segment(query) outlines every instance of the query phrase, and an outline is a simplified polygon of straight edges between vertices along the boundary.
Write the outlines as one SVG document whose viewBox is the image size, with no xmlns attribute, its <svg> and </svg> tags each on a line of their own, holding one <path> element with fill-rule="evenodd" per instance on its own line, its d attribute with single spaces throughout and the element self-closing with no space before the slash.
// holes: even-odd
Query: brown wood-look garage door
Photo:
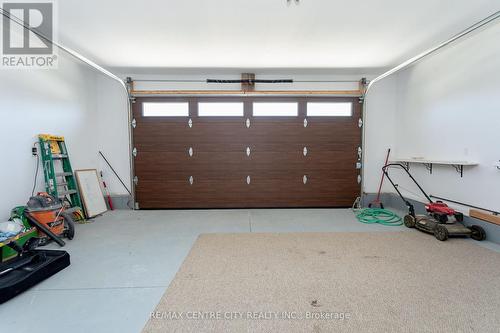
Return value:
<svg viewBox="0 0 500 333">
<path fill-rule="evenodd" d="M 137 98 L 133 110 L 136 126 L 133 133 L 137 153 L 134 162 L 137 179 L 136 200 L 140 208 L 239 208 L 262 207 L 350 207 L 360 191 L 358 180 L 359 171 L 356 166 L 359 161 L 358 149 L 361 145 L 360 106 L 357 98 L 271 98 L 246 98 Z M 198 102 L 244 102 L 244 116 L 226 117 L 198 117 Z M 297 102 L 299 115 L 286 117 L 253 117 L 253 102 Z M 311 102 L 352 102 L 352 115 L 339 117 L 307 116 L 307 105 Z M 173 117 L 143 116 L 143 106 L 145 102 L 172 103 L 188 102 L 190 115 Z"/>
</svg>

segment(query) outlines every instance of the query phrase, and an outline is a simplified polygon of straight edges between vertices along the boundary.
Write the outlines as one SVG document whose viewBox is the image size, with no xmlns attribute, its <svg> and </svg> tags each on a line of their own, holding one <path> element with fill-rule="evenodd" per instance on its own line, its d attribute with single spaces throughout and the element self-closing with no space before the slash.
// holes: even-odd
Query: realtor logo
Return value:
<svg viewBox="0 0 500 333">
<path fill-rule="evenodd" d="M 9 2 L 3 3 L 2 7 L 3 11 L 2 38 L 3 54 L 1 63 L 3 68 L 54 68 L 57 57 L 54 53 L 54 46 L 47 40 L 54 40 L 54 4 L 51 2 L 35 2 L 27 3 Z M 26 28 L 28 25 L 33 31 Z"/>
</svg>

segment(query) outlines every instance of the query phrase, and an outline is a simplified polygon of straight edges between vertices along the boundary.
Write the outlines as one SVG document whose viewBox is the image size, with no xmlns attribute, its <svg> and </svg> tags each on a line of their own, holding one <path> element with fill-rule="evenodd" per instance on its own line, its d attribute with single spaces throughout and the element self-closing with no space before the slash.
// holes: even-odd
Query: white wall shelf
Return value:
<svg viewBox="0 0 500 333">
<path fill-rule="evenodd" d="M 454 167 L 461 177 L 463 177 L 463 171 L 465 166 L 477 166 L 479 163 L 471 161 L 464 161 L 442 160 L 433 160 L 421 158 L 395 158 L 391 160 L 391 163 L 401 163 L 405 165 L 408 170 L 411 163 L 418 164 L 423 164 L 432 175 L 433 166 L 434 164 L 439 165 L 449 165 Z"/>
</svg>

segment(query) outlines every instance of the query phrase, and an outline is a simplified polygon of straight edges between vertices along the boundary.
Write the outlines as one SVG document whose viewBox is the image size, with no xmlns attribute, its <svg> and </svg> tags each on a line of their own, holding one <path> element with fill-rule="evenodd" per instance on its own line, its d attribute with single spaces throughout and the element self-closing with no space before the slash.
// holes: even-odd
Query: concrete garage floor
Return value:
<svg viewBox="0 0 500 333">
<path fill-rule="evenodd" d="M 2 331 L 23 332 L 80 332 L 140 332 L 186 256 L 199 234 L 208 233 L 285 232 L 361 232 L 398 231 L 417 232 L 401 227 L 386 227 L 378 225 L 367 225 L 357 222 L 350 209 L 264 209 L 260 210 L 231 210 L 131 211 L 121 210 L 107 213 L 90 224 L 77 225 L 76 239 L 67 242 L 65 249 L 71 254 L 71 266 L 19 296 L 0 306 L 0 325 Z M 499 245 L 483 241 L 481 245 L 500 252 Z M 52 249 L 58 245 L 50 245 Z"/>
</svg>

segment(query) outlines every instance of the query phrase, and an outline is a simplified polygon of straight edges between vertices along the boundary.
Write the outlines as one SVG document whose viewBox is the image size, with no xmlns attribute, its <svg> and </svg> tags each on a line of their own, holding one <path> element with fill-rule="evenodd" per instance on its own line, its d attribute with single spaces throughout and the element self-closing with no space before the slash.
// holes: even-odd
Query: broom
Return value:
<svg viewBox="0 0 500 333">
<path fill-rule="evenodd" d="M 384 206 L 380 199 L 380 197 L 381 191 L 385 176 L 385 174 L 386 173 L 382 172 L 382 175 L 378 190 L 377 196 L 375 200 L 369 203 L 368 207 L 371 208 L 374 206 L 382 209 L 385 207 Z M 386 158 L 385 161 L 384 166 L 388 164 L 390 153 L 391 149 L 389 148 L 387 152 Z"/>
<path fill-rule="evenodd" d="M 101 170 L 100 173 L 101 179 L 105 193 L 108 203 L 110 210 L 114 210 L 112 200 L 108 189 L 103 177 L 103 173 Z"/>
</svg>

